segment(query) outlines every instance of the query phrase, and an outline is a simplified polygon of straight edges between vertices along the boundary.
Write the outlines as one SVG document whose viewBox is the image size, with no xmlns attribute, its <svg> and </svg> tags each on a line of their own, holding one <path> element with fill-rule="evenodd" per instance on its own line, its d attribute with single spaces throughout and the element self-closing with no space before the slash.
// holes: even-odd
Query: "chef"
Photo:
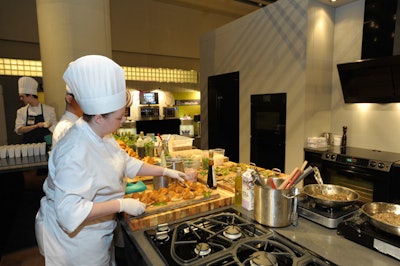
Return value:
<svg viewBox="0 0 400 266">
<path fill-rule="evenodd" d="M 124 177 L 133 177 L 137 175 L 154 176 L 165 175 L 182 181 L 186 177 L 184 173 L 154 165 L 147 164 L 128 155 L 125 151 L 121 149 L 111 133 L 116 131 L 124 120 L 125 107 L 127 99 L 124 72 L 120 66 L 107 57 L 96 55 L 90 55 L 82 57 L 71 63 L 65 72 L 63 77 L 83 111 L 83 115 L 59 141 L 50 154 L 49 163 L 49 174 L 43 186 L 45 195 L 41 200 L 41 205 L 36 220 L 36 236 L 41 253 L 45 258 L 46 266 L 57 265 L 115 265 L 115 261 L 112 242 L 113 238 L 113 232 L 116 226 L 116 213 L 125 212 L 134 216 L 142 214 L 145 210 L 146 205 L 133 198 L 124 198 L 126 182 Z"/>
<path fill-rule="evenodd" d="M 17 114 L 15 122 L 15 132 L 19 135 L 23 135 L 23 143 L 40 143 L 45 141 L 44 137 L 51 134 L 57 122 L 55 110 L 53 107 L 40 103 L 38 99 L 37 92 L 38 84 L 36 80 L 30 77 L 21 77 L 18 81 L 18 91 L 20 100 L 26 105 L 17 110 Z"/>
<path fill-rule="evenodd" d="M 65 96 L 66 108 L 64 113 L 58 122 L 53 132 L 52 137 L 52 145 L 54 146 L 66 133 L 78 119 L 78 118 L 82 116 L 83 112 L 76 100 L 71 90 L 67 85 L 66 87 L 66 94 Z"/>
</svg>

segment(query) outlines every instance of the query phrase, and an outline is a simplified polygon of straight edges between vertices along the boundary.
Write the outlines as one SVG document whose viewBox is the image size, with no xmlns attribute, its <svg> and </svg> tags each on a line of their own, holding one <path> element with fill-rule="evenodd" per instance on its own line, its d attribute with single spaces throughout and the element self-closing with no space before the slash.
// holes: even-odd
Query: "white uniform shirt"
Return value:
<svg viewBox="0 0 400 266">
<path fill-rule="evenodd" d="M 126 152 L 120 148 L 112 135 L 102 138 L 95 134 L 87 123 L 81 117 L 53 149 L 50 155 L 48 167 L 49 173 L 43 187 L 46 195 L 41 199 L 41 206 L 36 219 L 36 235 L 41 252 L 46 256 L 46 266 L 53 265 L 115 265 L 115 261 L 111 257 L 110 250 L 113 237 L 113 231 L 116 225 L 115 214 L 89 223 L 82 223 L 90 212 L 94 202 L 102 202 L 124 197 L 126 183 L 124 176 L 134 177 L 142 166 L 143 162 L 128 156 Z"/>
<path fill-rule="evenodd" d="M 65 112 L 56 125 L 52 135 L 52 147 L 54 147 L 56 143 L 60 140 L 73 125 L 79 118 L 79 117 L 72 113 L 68 111 L 65 111 Z"/>
<path fill-rule="evenodd" d="M 48 105 L 39 103 L 39 105 L 35 107 L 31 106 L 28 104 L 22 107 L 17 110 L 17 114 L 15 122 L 15 131 L 18 135 L 22 135 L 22 133 L 18 133 L 18 129 L 23 126 L 26 126 L 27 116 L 27 109 L 29 106 L 29 115 L 35 116 L 40 115 L 42 114 L 41 104 L 43 106 L 43 116 L 45 121 L 48 121 L 52 123 L 52 126 L 48 129 L 52 132 L 53 132 L 57 122 L 55 110 L 54 108 Z"/>
</svg>

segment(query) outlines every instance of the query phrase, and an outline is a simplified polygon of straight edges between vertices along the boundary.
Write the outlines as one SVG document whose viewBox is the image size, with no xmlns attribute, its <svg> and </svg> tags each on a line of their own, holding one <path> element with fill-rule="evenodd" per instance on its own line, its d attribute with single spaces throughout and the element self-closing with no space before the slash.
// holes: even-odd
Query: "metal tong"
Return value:
<svg viewBox="0 0 400 266">
<path fill-rule="evenodd" d="M 253 183 L 257 183 L 259 185 L 263 187 L 264 186 L 262 181 L 260 177 L 260 174 L 257 168 L 255 163 L 251 163 L 249 164 L 253 166 L 253 170 L 255 170 L 251 172 L 251 174 L 253 178 Z"/>
</svg>

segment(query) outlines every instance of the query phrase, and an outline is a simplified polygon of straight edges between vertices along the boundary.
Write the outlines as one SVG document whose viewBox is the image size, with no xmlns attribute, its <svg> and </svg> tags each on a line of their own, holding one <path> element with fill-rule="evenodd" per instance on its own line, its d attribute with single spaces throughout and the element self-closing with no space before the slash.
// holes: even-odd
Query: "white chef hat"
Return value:
<svg viewBox="0 0 400 266">
<path fill-rule="evenodd" d="M 126 88 L 124 72 L 122 68 L 112 60 L 104 56 L 96 55 L 87 55 L 89 56 L 84 56 L 70 63 L 63 76 L 64 79 L 84 113 L 90 115 L 109 113 L 120 109 L 126 105 Z"/>
<path fill-rule="evenodd" d="M 37 95 L 38 82 L 34 79 L 30 77 L 20 77 L 18 81 L 18 93 L 21 94 L 26 94 Z"/>
</svg>

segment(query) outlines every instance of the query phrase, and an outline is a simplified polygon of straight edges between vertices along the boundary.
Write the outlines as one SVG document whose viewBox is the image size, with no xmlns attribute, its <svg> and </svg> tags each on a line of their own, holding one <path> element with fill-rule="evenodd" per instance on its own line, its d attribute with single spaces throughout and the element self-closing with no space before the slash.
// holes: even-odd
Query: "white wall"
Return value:
<svg viewBox="0 0 400 266">
<path fill-rule="evenodd" d="M 332 88 L 332 123 L 331 128 L 334 133 L 341 134 L 343 124 L 348 126 L 347 142 L 349 146 L 395 152 L 400 152 L 400 141 L 398 141 L 400 130 L 400 103 L 384 104 L 344 104 L 344 102 L 337 71 L 334 67 L 333 71 Z M 337 9 L 336 12 L 336 18 L 333 65 L 336 67 L 336 63 L 352 62 L 361 58 L 361 46 L 364 8 L 364 0 L 361 0 Z"/>
<path fill-rule="evenodd" d="M 325 39 L 331 40 L 333 36 L 332 9 L 315 1 L 293 0 L 280 0 L 266 7 L 206 34 L 201 40 L 200 65 L 200 84 L 202 96 L 201 102 L 202 114 L 202 143 L 207 141 L 207 114 L 203 111 L 207 109 L 207 80 L 209 76 L 236 71 L 240 71 L 240 151 L 239 162 L 250 162 L 250 94 L 276 93 L 287 92 L 286 158 L 285 171 L 289 172 L 295 167 L 301 165 L 303 158 L 303 148 L 306 137 L 306 133 L 315 131 L 319 133 L 328 128 L 330 123 L 329 119 L 317 119 L 329 117 L 326 113 L 329 109 L 330 97 L 332 42 Z M 309 125 L 314 125 L 316 129 L 309 129 Z M 326 33 L 325 37 L 318 32 Z"/>
</svg>

